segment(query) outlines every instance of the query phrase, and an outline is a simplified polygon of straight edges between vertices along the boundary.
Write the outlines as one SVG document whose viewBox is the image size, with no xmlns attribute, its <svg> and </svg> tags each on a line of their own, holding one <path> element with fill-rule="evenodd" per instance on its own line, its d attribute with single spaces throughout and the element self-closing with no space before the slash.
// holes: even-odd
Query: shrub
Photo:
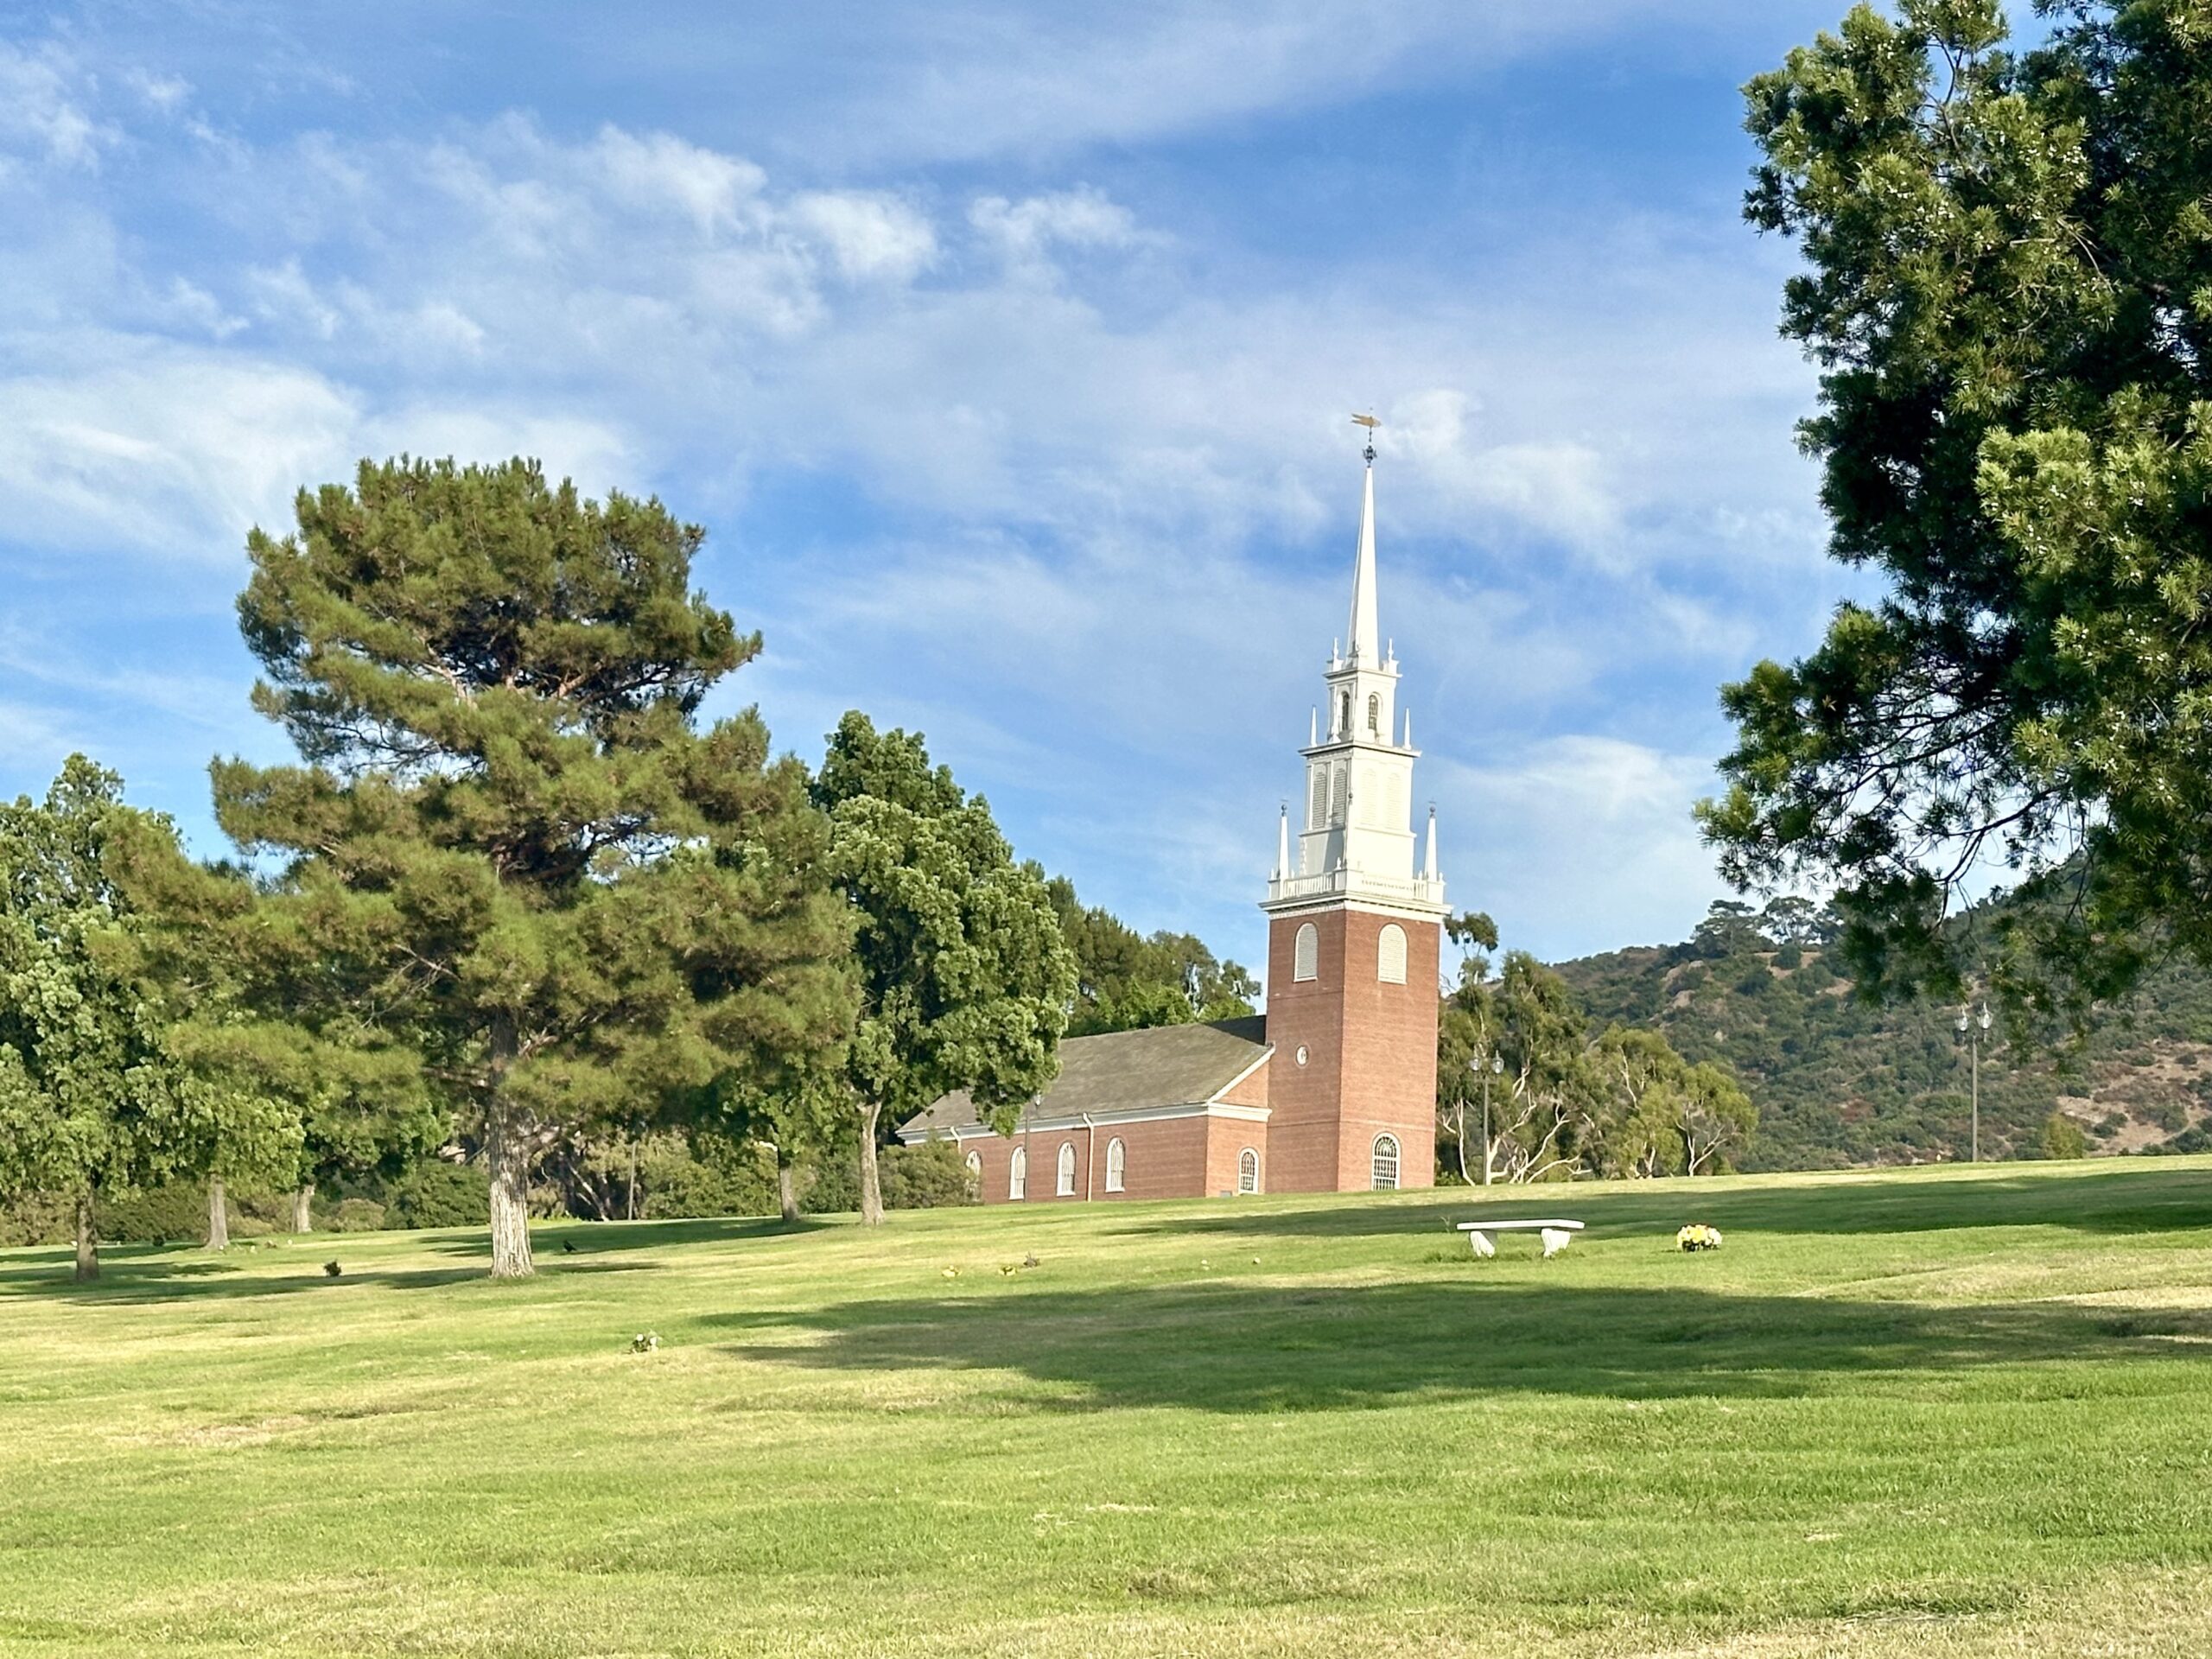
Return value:
<svg viewBox="0 0 2212 1659">
<path fill-rule="evenodd" d="M 657 1219 L 775 1213 L 779 1207 L 772 1159 L 764 1149 L 748 1147 L 709 1160 L 694 1155 L 680 1141 L 670 1136 L 672 1145 L 657 1148 L 639 1166 L 642 1200 L 639 1215 Z"/>
<path fill-rule="evenodd" d="M 373 1200 L 359 1198 L 347 1198 L 329 1207 L 321 1224 L 328 1230 L 345 1233 L 381 1230 L 386 1224 L 385 1206 Z"/>
<path fill-rule="evenodd" d="M 2046 1121 L 2043 1129 L 2042 1142 L 2044 1156 L 2054 1160 L 2081 1159 L 2088 1154 L 2088 1139 L 2080 1124 L 2063 1112 L 2053 1112 Z"/>
<path fill-rule="evenodd" d="M 67 1198 L 44 1194 L 29 1194 L 0 1208 L 0 1248 L 67 1243 L 73 1238 L 74 1222 L 73 1204 Z"/>
<path fill-rule="evenodd" d="M 914 1147 L 895 1143 L 879 1150 L 879 1177 L 886 1208 L 900 1210 L 965 1205 L 981 1202 L 977 1185 L 955 1143 L 941 1140 Z M 836 1157 L 812 1168 L 810 1182 L 801 1184 L 801 1207 L 809 1213 L 847 1213 L 859 1209 L 858 1158 Z"/>
<path fill-rule="evenodd" d="M 1774 955 L 1773 964 L 1778 969 L 1795 970 L 1803 963 L 1804 955 L 1802 946 L 1794 941 L 1786 943 L 1778 948 Z"/>
<path fill-rule="evenodd" d="M 417 1164 L 392 1185 L 386 1217 L 391 1225 L 410 1229 L 485 1225 L 488 1217 L 488 1176 L 481 1167 L 433 1160 Z"/>
<path fill-rule="evenodd" d="M 99 1201 L 96 1205 L 95 1228 L 102 1241 L 117 1243 L 188 1243 L 206 1240 L 207 1227 L 207 1192 L 204 1185 L 177 1183 L 152 1187 L 120 1199 Z"/>
<path fill-rule="evenodd" d="M 838 1156 L 804 1166 L 798 1185 L 801 1209 L 810 1214 L 849 1213 L 859 1210 L 859 1178 L 856 1152 L 849 1156 Z"/>
<path fill-rule="evenodd" d="M 880 1178 L 887 1209 L 923 1209 L 979 1204 L 978 1180 L 967 1166 L 957 1143 L 948 1141 L 933 1141 L 912 1147 L 900 1145 L 884 1149 L 880 1160 Z"/>
</svg>

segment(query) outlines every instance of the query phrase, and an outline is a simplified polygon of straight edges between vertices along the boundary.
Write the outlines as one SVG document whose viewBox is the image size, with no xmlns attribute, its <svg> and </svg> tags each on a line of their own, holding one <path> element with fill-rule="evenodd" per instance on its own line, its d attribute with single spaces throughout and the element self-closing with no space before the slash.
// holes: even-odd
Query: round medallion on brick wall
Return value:
<svg viewBox="0 0 2212 1659">
<path fill-rule="evenodd" d="M 1300 1045 L 1295 1052 L 1296 1063 L 1302 1067 L 1307 1065 L 1309 1057 L 1307 1046 Z"/>
</svg>

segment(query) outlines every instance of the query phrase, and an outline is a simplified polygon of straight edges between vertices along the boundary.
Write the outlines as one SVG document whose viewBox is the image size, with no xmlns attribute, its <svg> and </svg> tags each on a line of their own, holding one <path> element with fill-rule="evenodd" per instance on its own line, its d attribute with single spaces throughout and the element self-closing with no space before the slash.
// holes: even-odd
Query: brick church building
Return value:
<svg viewBox="0 0 2212 1659">
<path fill-rule="evenodd" d="M 906 1143 L 950 1136 L 963 1147 L 986 1203 L 1076 1201 L 1429 1186 L 1433 1179 L 1440 935 L 1446 908 L 1431 810 L 1423 854 L 1411 821 L 1414 749 L 1409 719 L 1396 711 L 1399 666 L 1378 630 L 1372 448 L 1369 448 L 1347 640 L 1325 667 L 1326 723 L 1317 709 L 1303 757 L 1302 827 L 1294 835 L 1286 810 L 1262 909 L 1268 918 L 1266 1014 L 1245 1019 L 1073 1038 L 1060 1045 L 1061 1072 L 1007 1137 L 981 1123 L 965 1093 L 945 1096 L 899 1130 Z"/>
</svg>

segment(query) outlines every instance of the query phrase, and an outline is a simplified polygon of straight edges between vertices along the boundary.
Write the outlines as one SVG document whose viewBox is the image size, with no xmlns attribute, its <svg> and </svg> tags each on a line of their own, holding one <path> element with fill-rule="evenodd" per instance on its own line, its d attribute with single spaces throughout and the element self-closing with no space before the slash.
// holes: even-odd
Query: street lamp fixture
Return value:
<svg viewBox="0 0 2212 1659">
<path fill-rule="evenodd" d="M 1488 1052 L 1487 1065 L 1479 1052 L 1471 1059 L 1471 1068 L 1481 1075 L 1483 1088 L 1483 1128 L 1482 1147 L 1484 1173 L 1481 1184 L 1488 1187 L 1493 1181 L 1491 1120 L 1491 1081 L 1493 1077 L 1502 1075 L 1503 1065 L 1502 1056 L 1493 1049 Z"/>
<path fill-rule="evenodd" d="M 1955 1022 L 1955 1031 L 1970 1050 L 1971 1101 L 1970 1161 L 1979 1163 L 1979 1051 L 1993 1023 L 1991 1012 L 1985 1000 L 1977 1014 L 1962 1007 Z"/>
</svg>

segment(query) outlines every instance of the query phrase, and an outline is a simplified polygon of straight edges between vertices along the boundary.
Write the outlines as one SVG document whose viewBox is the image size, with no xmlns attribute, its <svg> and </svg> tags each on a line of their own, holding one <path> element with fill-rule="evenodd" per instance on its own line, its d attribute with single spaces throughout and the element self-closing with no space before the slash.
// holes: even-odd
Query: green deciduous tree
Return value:
<svg viewBox="0 0 2212 1659">
<path fill-rule="evenodd" d="M 238 605 L 245 637 L 265 671 L 254 705 L 285 728 L 305 764 L 270 769 L 228 760 L 213 767 L 219 821 L 250 857 L 280 861 L 260 926 L 317 1036 L 366 1051 L 402 1045 L 482 1154 L 490 1176 L 493 1274 L 531 1272 L 525 1195 L 533 1158 L 580 1124 L 633 1122 L 647 1104 L 696 1100 L 715 1079 L 836 1045 L 849 1027 L 849 923 L 824 875 L 828 825 L 807 804 L 803 768 L 770 757 L 766 728 L 751 709 L 700 729 L 702 699 L 760 646 L 690 587 L 700 534 L 652 502 L 613 494 L 595 504 L 523 461 L 483 468 L 399 460 L 298 498 L 295 533 L 249 537 L 253 576 Z"/>
<path fill-rule="evenodd" d="M 123 804 L 118 778 L 73 756 L 41 804 L 24 798 L 0 809 L 0 1191 L 67 1195 L 76 1207 L 76 1277 L 98 1278 L 94 1202 L 124 1198 L 144 1183 L 281 1160 L 297 1128 L 283 1109 L 227 1066 L 219 1034 L 228 1010 L 180 972 L 131 871 L 182 861 L 168 821 Z"/>
<path fill-rule="evenodd" d="M 1749 86 L 1750 129 L 1765 156 L 1747 202 L 1752 222 L 1797 243 L 1807 268 L 1787 284 L 1783 326 L 1821 366 L 1821 408 L 1802 435 L 1821 461 L 1834 556 L 1880 574 L 1886 597 L 1840 609 L 1821 646 L 1795 664 L 1763 664 L 1724 696 L 1739 730 L 1725 798 L 1701 809 L 1728 875 L 1746 886 L 1808 874 L 1837 880 L 1851 966 L 1868 989 L 1957 988 L 1961 936 L 1940 923 L 1960 884 L 1993 861 L 2018 874 L 2026 900 L 2010 912 L 2005 979 L 2035 1005 L 2074 1012 L 2131 985 L 2160 950 L 2212 953 L 2212 24 L 2202 0 L 2044 0 L 2053 30 L 2037 50 L 2011 53 L 1998 0 L 1904 0 L 1894 20 L 1866 7 Z"/>
<path fill-rule="evenodd" d="M 947 1092 L 963 1089 L 1002 1127 L 1057 1074 L 1057 1048 L 1077 978 L 1040 869 L 1016 862 L 982 798 L 966 797 L 945 766 L 931 767 L 921 737 L 897 730 L 879 733 L 864 715 L 848 713 L 831 738 L 814 793 L 833 823 L 831 864 L 858 921 L 855 950 L 861 987 L 861 1013 L 847 1059 L 845 1083 L 860 1121 L 862 1220 L 880 1224 L 884 1210 L 876 1155 L 879 1125 L 901 1123 Z"/>
<path fill-rule="evenodd" d="M 1057 876 L 1048 885 L 1049 897 L 1076 965 L 1077 986 L 1067 1033 L 1073 1036 L 1250 1015 L 1260 988 L 1249 972 L 1234 961 L 1219 959 L 1195 936 L 1161 931 L 1142 936 L 1101 907 L 1082 906 L 1069 879 Z"/>
</svg>

